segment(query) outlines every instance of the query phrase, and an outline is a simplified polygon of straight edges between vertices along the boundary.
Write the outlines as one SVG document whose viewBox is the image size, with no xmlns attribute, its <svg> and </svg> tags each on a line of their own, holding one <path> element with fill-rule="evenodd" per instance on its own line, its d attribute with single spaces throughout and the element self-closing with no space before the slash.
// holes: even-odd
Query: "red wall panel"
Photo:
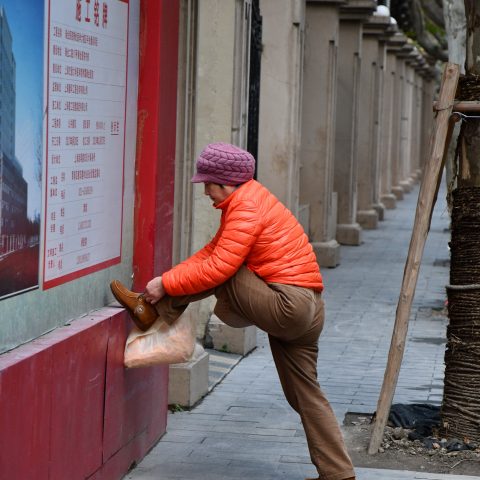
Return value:
<svg viewBox="0 0 480 480">
<path fill-rule="evenodd" d="M 7 480 L 44 480 L 48 478 L 49 465 L 48 446 L 50 442 L 51 398 L 52 379 L 51 374 L 51 351 L 31 345 L 27 351 L 17 351 L 13 354 L 4 355 L 0 356 L 0 478 Z"/>
<path fill-rule="evenodd" d="M 136 369 L 125 369 L 123 365 L 123 348 L 131 321 L 123 322 L 119 325 L 121 335 L 110 336 L 107 358 L 105 404 L 104 445 L 104 460 L 105 462 L 138 435 L 143 435 L 152 428 L 155 432 L 155 440 L 165 431 L 166 423 L 167 405 L 165 397 L 167 389 L 164 383 L 166 376 L 165 367 L 156 367 Z M 159 422 L 158 415 L 159 410 L 162 414 Z M 121 418 L 122 422 L 117 421 Z"/>
<path fill-rule="evenodd" d="M 55 480 L 85 478 L 100 468 L 102 464 L 105 375 L 105 361 L 109 332 L 109 321 L 103 321 L 77 333 L 73 327 L 71 336 L 51 346 L 52 354 L 52 393 L 51 443 L 50 454 L 51 462 L 50 479 Z M 118 332 L 113 329 L 113 334 L 118 336 Z"/>
<path fill-rule="evenodd" d="M 127 333 L 132 323 L 122 308 L 105 308 L 95 314 L 75 321 L 69 326 L 62 327 L 39 339 L 0 356 L 0 480 L 78 480 L 88 478 L 111 480 L 121 478 L 133 462 L 139 462 L 165 430 L 167 405 L 165 379 L 161 367 L 128 370 L 123 367 L 123 351 Z"/>
</svg>

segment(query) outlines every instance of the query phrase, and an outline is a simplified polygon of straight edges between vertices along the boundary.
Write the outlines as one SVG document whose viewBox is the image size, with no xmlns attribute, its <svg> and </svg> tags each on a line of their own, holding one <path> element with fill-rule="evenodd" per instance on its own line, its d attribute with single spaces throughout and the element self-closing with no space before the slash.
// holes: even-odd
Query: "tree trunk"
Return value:
<svg viewBox="0 0 480 480">
<path fill-rule="evenodd" d="M 453 193 L 450 284 L 447 289 L 448 295 L 448 310 L 450 322 L 447 331 L 447 348 L 445 356 L 445 375 L 444 394 L 441 413 L 442 419 L 442 434 L 449 437 L 478 442 L 480 441 L 480 251 L 480 121 L 472 118 L 463 123 L 458 142 L 458 187 Z M 458 100 L 480 100 L 480 3 L 476 0 L 465 0 L 465 10 L 467 22 L 466 61 L 466 76 L 461 80 L 458 96 Z"/>
<path fill-rule="evenodd" d="M 443 0 L 443 12 L 445 29 L 448 46 L 448 52 L 449 62 L 460 65 L 460 74 L 465 74 L 466 40 L 466 26 L 465 7 L 463 1 L 455 0 Z M 457 139 L 460 131 L 460 124 L 456 123 L 453 131 L 452 140 L 449 145 L 447 157 L 445 165 L 446 173 L 446 181 L 448 193 L 447 200 L 450 215 L 452 211 L 452 203 L 451 192 L 456 186 L 456 178 L 455 155 Z"/>
<path fill-rule="evenodd" d="M 449 62 L 459 64 L 461 74 L 465 73 L 466 39 L 466 27 L 465 8 L 464 3 L 458 0 L 443 0 L 443 9 L 445 28 L 447 38 Z"/>
</svg>

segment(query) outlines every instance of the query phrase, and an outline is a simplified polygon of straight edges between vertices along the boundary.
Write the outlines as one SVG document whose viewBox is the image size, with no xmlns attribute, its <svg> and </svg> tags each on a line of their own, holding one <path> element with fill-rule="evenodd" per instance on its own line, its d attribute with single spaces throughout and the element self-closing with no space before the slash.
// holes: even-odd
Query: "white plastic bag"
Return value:
<svg viewBox="0 0 480 480">
<path fill-rule="evenodd" d="M 170 364 L 183 363 L 189 361 L 193 354 L 195 345 L 195 336 L 190 313 L 184 312 L 175 322 L 171 327 L 159 318 L 156 321 L 148 331 L 144 332 L 135 327 L 130 333 L 126 342 L 124 354 L 124 365 L 128 368 L 133 368 L 144 367 L 161 364 Z"/>
</svg>

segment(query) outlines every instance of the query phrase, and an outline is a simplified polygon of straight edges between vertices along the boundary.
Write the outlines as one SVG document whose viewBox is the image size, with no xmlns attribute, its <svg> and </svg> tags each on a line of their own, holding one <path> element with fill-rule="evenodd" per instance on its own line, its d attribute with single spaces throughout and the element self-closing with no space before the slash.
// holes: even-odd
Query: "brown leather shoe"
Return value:
<svg viewBox="0 0 480 480">
<path fill-rule="evenodd" d="M 151 327 L 157 318 L 158 314 L 154 306 L 147 302 L 144 298 L 142 294 L 136 293 L 129 290 L 118 280 L 113 280 L 110 284 L 111 291 L 118 302 L 125 307 L 135 324 L 140 330 L 145 331 Z"/>
</svg>

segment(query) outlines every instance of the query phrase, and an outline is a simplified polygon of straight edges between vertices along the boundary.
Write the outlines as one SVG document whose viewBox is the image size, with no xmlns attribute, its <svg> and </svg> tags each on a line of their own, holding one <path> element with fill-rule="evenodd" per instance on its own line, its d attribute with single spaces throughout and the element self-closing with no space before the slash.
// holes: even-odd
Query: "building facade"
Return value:
<svg viewBox="0 0 480 480">
<path fill-rule="evenodd" d="M 6 154 L 0 152 L 0 255 L 25 247 L 27 239 L 28 224 L 27 213 L 28 187 L 23 175 L 22 168 L 17 161 L 9 159 Z"/>
<path fill-rule="evenodd" d="M 341 244 L 361 245 L 363 228 L 375 228 L 420 176 L 430 127 L 429 119 L 435 86 L 432 66 L 398 29 L 386 9 L 378 9 L 376 0 L 123 0 L 129 7 L 128 67 L 121 262 L 52 288 L 35 291 L 0 301 L 0 425 L 0 465 L 6 465 L 5 478 L 32 479 L 120 479 L 133 462 L 139 461 L 167 429 L 167 404 L 192 405 L 208 392 L 208 358 L 202 344 L 243 354 L 255 347 L 255 327 L 233 329 L 224 325 L 213 314 L 213 300 L 205 300 L 189 307 L 199 343 L 195 356 L 186 364 L 127 370 L 123 367 L 123 349 L 131 324 L 125 311 L 115 303 L 107 285 L 115 277 L 140 292 L 148 281 L 199 249 L 215 234 L 220 217 L 203 193 L 203 186 L 190 184 L 197 155 L 208 142 L 231 142 L 257 153 L 257 177 L 298 217 L 313 244 L 321 268 L 341 266 Z M 2 37 L 8 46 L 8 32 L 2 19 Z M 7 67 L 14 68 L 13 57 Z"/>
<path fill-rule="evenodd" d="M 5 254 L 23 248 L 27 240 L 27 211 L 28 187 L 23 175 L 23 169 L 15 157 L 15 124 L 16 110 L 15 106 L 16 90 L 15 86 L 16 72 L 16 66 L 12 46 L 12 38 L 5 10 L 0 5 L 0 255 Z"/>
<path fill-rule="evenodd" d="M 0 152 L 6 155 L 8 158 L 13 159 L 15 155 L 15 90 L 16 66 L 12 48 L 12 38 L 5 10 L 0 5 Z"/>
</svg>

